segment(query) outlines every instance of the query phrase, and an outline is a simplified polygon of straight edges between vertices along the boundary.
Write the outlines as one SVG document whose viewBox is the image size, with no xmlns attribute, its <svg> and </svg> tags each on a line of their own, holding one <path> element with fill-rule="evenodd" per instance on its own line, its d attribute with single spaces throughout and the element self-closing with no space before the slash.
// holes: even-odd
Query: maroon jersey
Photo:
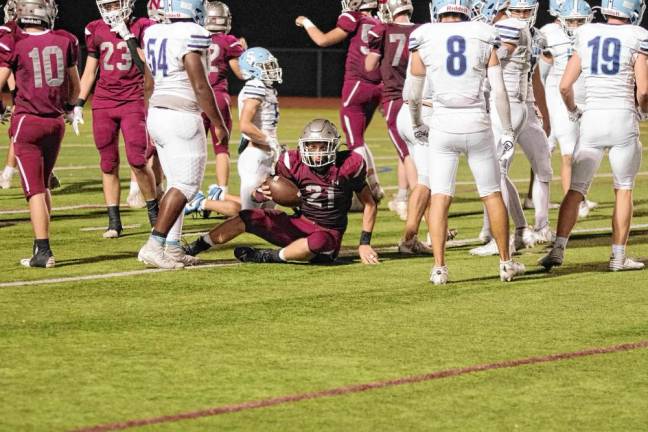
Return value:
<svg viewBox="0 0 648 432">
<path fill-rule="evenodd" d="M 209 49 L 209 81 L 211 86 L 214 91 L 227 92 L 228 88 L 227 74 L 229 70 L 229 61 L 240 57 L 244 50 L 238 39 L 234 36 L 222 33 L 212 34 L 211 41 L 211 45 Z"/>
<path fill-rule="evenodd" d="M 85 37 L 88 55 L 97 58 L 99 62 L 99 77 L 95 90 L 92 105 L 93 109 L 102 108 L 115 108 L 125 103 L 144 100 L 144 81 L 143 76 L 134 63 L 129 49 L 126 42 L 116 33 L 111 31 L 111 27 L 101 19 L 90 22 L 85 29 Z M 137 39 L 140 46 L 144 30 L 155 23 L 147 18 L 138 18 L 130 20 L 129 29 Z"/>
<path fill-rule="evenodd" d="M 0 39 L 7 37 L 14 37 L 12 36 L 18 28 L 15 21 L 9 21 L 0 27 Z M 9 46 L 5 45 L 0 47 L 0 62 L 5 63 L 3 64 L 8 64 L 11 55 L 11 51 Z"/>
<path fill-rule="evenodd" d="M 401 99 L 406 75 L 409 58 L 409 51 L 408 46 L 410 34 L 419 26 L 415 24 L 402 24 L 394 23 L 386 24 L 380 23 L 372 28 L 369 32 L 369 47 L 372 52 L 381 56 L 380 71 L 384 86 L 383 93 L 384 99 L 389 100 Z"/>
<path fill-rule="evenodd" d="M 331 166 L 323 174 L 319 174 L 312 168 L 302 163 L 300 154 L 298 150 L 289 150 L 281 156 L 276 167 L 276 173 L 294 182 L 300 190 L 303 200 L 301 209 L 304 216 L 322 227 L 341 231 L 345 231 L 347 226 L 347 215 L 351 205 L 352 197 L 354 192 L 360 192 L 366 184 L 366 169 L 364 159 L 359 154 L 348 151 L 338 152 L 335 164 Z"/>
<path fill-rule="evenodd" d="M 365 57 L 369 52 L 368 42 L 369 40 L 369 32 L 373 26 L 379 24 L 378 20 L 355 11 L 342 13 L 338 18 L 336 26 L 349 34 L 349 45 L 346 59 L 344 80 L 354 81 L 358 80 L 376 84 L 380 83 L 381 79 L 379 70 L 369 72 L 365 71 Z"/>
<path fill-rule="evenodd" d="M 28 114 L 45 117 L 57 117 L 64 113 L 64 105 L 68 100 L 68 92 L 69 84 L 66 69 L 77 65 L 78 57 L 78 40 L 71 34 L 62 30 L 47 30 L 36 33 L 28 33 L 18 28 L 14 33 L 5 33 L 0 40 L 0 52 L 5 51 L 0 56 L 0 66 L 9 68 L 13 71 L 16 82 L 15 110 L 13 115 Z"/>
</svg>

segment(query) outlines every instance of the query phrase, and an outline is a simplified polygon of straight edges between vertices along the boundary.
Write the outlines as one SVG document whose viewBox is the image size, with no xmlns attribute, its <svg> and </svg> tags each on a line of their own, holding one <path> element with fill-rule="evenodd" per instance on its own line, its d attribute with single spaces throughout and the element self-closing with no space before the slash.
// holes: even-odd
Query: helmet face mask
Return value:
<svg viewBox="0 0 648 432">
<path fill-rule="evenodd" d="M 378 9 L 378 0 L 341 0 L 342 12 L 357 11 L 372 11 Z"/>
<path fill-rule="evenodd" d="M 239 64 L 245 80 L 255 78 L 261 80 L 267 86 L 271 86 L 276 83 L 280 85 L 283 81 L 282 76 L 282 69 L 279 65 L 278 61 L 267 49 L 259 47 L 255 47 L 247 50 L 239 57 Z"/>
<path fill-rule="evenodd" d="M 533 27 L 535 23 L 537 15 L 538 8 L 538 4 L 537 0 L 512 0 L 506 9 L 506 13 L 509 17 L 518 19 L 526 22 L 529 27 Z"/>
<path fill-rule="evenodd" d="M 299 150 L 302 163 L 312 168 L 323 168 L 335 163 L 340 143 L 340 137 L 335 126 L 330 121 L 323 119 L 315 119 L 308 123 L 305 127 L 299 140 Z"/>
<path fill-rule="evenodd" d="M 157 22 L 164 22 L 164 7 L 163 0 L 149 0 L 147 4 L 147 13 L 150 20 Z"/>
<path fill-rule="evenodd" d="M 11 22 L 9 21 L 14 21 L 16 18 L 16 5 L 15 0 L 7 0 L 7 1 L 4 6 L 3 10 L 4 14 L 4 23 Z"/>
<path fill-rule="evenodd" d="M 509 0 L 484 0 L 473 4 L 473 12 L 476 16 L 473 16 L 473 20 L 481 21 L 488 24 L 492 24 L 498 14 L 503 11 L 507 8 L 509 4 Z"/>
<path fill-rule="evenodd" d="M 55 0 L 15 0 L 15 18 L 18 24 L 22 26 L 30 25 L 48 28 L 53 28 L 58 10 L 54 1 Z"/>
<path fill-rule="evenodd" d="M 567 0 L 561 4 L 558 17 L 561 26 L 566 33 L 571 37 L 576 29 L 581 26 L 592 21 L 593 17 L 592 9 L 585 0 Z"/>
<path fill-rule="evenodd" d="M 96 0 L 96 3 L 103 21 L 110 26 L 120 22 L 127 22 L 131 16 L 133 11 L 134 0 Z"/>
<path fill-rule="evenodd" d="M 211 32 L 221 32 L 226 34 L 230 33 L 232 20 L 231 14 L 228 6 L 219 1 L 215 1 L 205 0 L 205 19 L 204 28 Z"/>
</svg>

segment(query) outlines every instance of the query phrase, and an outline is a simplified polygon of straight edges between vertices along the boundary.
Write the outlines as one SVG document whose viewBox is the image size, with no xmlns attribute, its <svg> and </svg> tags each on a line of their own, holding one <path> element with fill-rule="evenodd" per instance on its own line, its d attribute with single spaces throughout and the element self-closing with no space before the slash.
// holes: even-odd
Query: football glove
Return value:
<svg viewBox="0 0 648 432">
<path fill-rule="evenodd" d="M 75 106 L 73 109 L 65 113 L 64 117 L 66 122 L 72 126 L 74 132 L 78 137 L 80 134 L 79 125 L 84 124 L 83 113 L 83 108 L 79 106 Z"/>
<path fill-rule="evenodd" d="M 499 150 L 498 159 L 500 162 L 507 163 L 510 161 L 513 156 L 515 147 L 515 139 L 513 130 L 506 130 L 501 136 L 498 148 Z"/>
<path fill-rule="evenodd" d="M 124 21 L 122 20 L 121 20 L 113 24 L 111 28 L 111 32 L 115 32 L 116 33 L 125 41 L 127 41 L 135 37 L 130 31 L 128 27 Z"/>
<path fill-rule="evenodd" d="M 8 105 L 2 109 L 2 111 L 0 114 L 0 124 L 6 124 L 6 123 L 11 117 L 13 110 L 13 106 Z"/>
<path fill-rule="evenodd" d="M 578 122 L 582 116 L 583 112 L 577 105 L 576 107 L 573 111 L 569 110 L 568 111 L 568 116 L 570 121 L 574 122 Z"/>
<path fill-rule="evenodd" d="M 418 144 L 426 146 L 428 146 L 429 128 L 428 126 L 423 124 L 418 126 L 414 127 L 414 136 Z"/>
</svg>

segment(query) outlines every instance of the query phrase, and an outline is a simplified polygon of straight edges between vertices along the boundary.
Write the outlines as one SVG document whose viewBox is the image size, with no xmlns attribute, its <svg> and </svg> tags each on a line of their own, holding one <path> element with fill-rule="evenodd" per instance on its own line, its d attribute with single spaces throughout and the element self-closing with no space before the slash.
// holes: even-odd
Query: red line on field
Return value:
<svg viewBox="0 0 648 432">
<path fill-rule="evenodd" d="M 76 429 L 72 432 L 98 432 L 122 430 L 137 427 L 187 420 L 232 413 L 253 409 L 263 408 L 308 400 L 337 396 L 383 388 L 423 382 L 478 372 L 566 360 L 609 353 L 615 353 L 648 348 L 648 340 L 638 341 L 639 342 L 621 344 L 605 347 L 591 348 L 579 351 L 553 354 L 516 359 L 443 370 L 425 374 L 345 386 L 324 390 L 276 397 L 272 398 L 219 406 L 200 410 L 149 418 L 128 420 L 123 422 L 111 423 Z"/>
</svg>

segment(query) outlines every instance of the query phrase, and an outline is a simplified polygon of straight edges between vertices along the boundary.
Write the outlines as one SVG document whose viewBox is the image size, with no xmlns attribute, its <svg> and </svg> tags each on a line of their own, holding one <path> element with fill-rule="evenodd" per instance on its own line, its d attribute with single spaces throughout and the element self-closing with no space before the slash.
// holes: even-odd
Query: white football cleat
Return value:
<svg viewBox="0 0 648 432">
<path fill-rule="evenodd" d="M 589 215 L 590 211 L 590 209 L 586 202 L 587 201 L 582 201 L 579 206 L 578 215 L 579 218 L 585 218 Z"/>
<path fill-rule="evenodd" d="M 546 225 L 545 227 L 538 230 L 533 230 L 536 238 L 536 243 L 541 244 L 547 244 L 545 243 L 551 244 L 555 241 L 556 235 L 551 229 L 549 225 Z"/>
<path fill-rule="evenodd" d="M 398 248 L 399 253 L 416 255 L 419 254 L 425 254 L 432 255 L 433 253 L 431 248 L 424 243 L 418 240 L 417 236 L 415 234 L 410 240 L 406 241 L 402 239 L 399 241 Z"/>
<path fill-rule="evenodd" d="M 564 255 L 565 249 L 560 247 L 556 247 L 554 246 L 549 252 L 548 254 L 538 260 L 538 264 L 542 265 L 548 272 L 553 267 L 557 267 L 562 265 L 564 259 Z"/>
<path fill-rule="evenodd" d="M 8 178 L 6 177 L 2 174 L 0 174 L 0 188 L 5 189 L 10 189 L 11 187 L 11 177 Z"/>
<path fill-rule="evenodd" d="M 474 248 L 469 251 L 470 255 L 481 256 L 491 256 L 498 255 L 499 253 L 498 247 L 495 241 L 495 239 L 491 239 L 489 242 L 482 246 Z"/>
<path fill-rule="evenodd" d="M 447 266 L 440 266 L 442 267 L 434 266 L 430 274 L 430 281 L 435 285 L 445 285 L 448 280 L 448 270 Z"/>
<path fill-rule="evenodd" d="M 585 200 L 585 202 L 588 208 L 591 210 L 598 207 L 598 203 L 593 201 Z"/>
<path fill-rule="evenodd" d="M 138 260 L 144 264 L 164 269 L 176 269 L 183 268 L 184 264 L 176 261 L 166 254 L 162 245 L 154 240 L 149 239 L 145 245 L 140 250 L 138 254 Z"/>
<path fill-rule="evenodd" d="M 515 250 L 517 251 L 528 248 L 531 248 L 535 246 L 537 240 L 535 234 L 533 230 L 528 228 L 528 227 L 521 231 L 516 230 L 514 237 L 514 242 Z"/>
<path fill-rule="evenodd" d="M 499 268 L 501 281 L 506 282 L 512 281 L 515 277 L 519 276 L 524 275 L 525 271 L 525 266 L 521 263 L 510 260 L 506 262 L 500 262 Z"/>
<path fill-rule="evenodd" d="M 481 243 L 482 241 L 482 244 L 486 244 L 493 240 L 490 230 L 487 230 L 482 228 L 482 229 L 479 234 L 478 238 Z"/>
<path fill-rule="evenodd" d="M 130 208 L 137 208 L 137 209 L 146 207 L 146 202 L 140 190 L 134 190 L 136 191 L 130 190 L 127 199 L 127 204 L 128 204 Z"/>
<path fill-rule="evenodd" d="M 121 234 L 121 230 L 114 229 L 112 228 L 108 228 L 103 234 L 103 238 L 108 239 L 119 238 Z"/>
<path fill-rule="evenodd" d="M 165 252 L 166 256 L 170 258 L 179 263 L 183 264 L 185 267 L 190 266 L 194 266 L 200 264 L 200 259 L 196 257 L 192 256 L 186 254 L 184 250 L 181 246 L 173 246 L 167 245 Z"/>
<path fill-rule="evenodd" d="M 645 268 L 645 263 L 641 262 L 625 257 L 617 258 L 611 257 L 608 268 L 609 270 L 614 272 L 621 271 L 637 270 L 641 270 Z"/>
</svg>

